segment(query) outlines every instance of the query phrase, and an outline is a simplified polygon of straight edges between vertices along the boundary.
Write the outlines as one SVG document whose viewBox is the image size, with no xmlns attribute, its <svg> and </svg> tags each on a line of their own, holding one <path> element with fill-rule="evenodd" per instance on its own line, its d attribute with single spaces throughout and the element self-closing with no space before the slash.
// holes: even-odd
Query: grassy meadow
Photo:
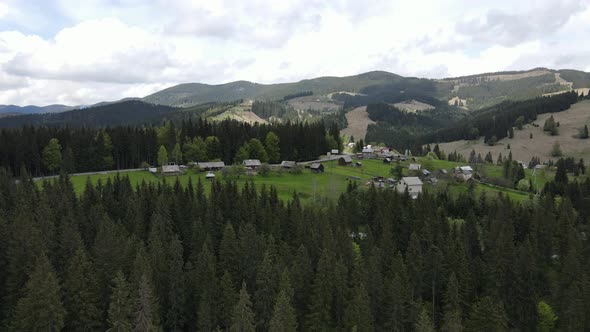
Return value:
<svg viewBox="0 0 590 332">
<path fill-rule="evenodd" d="M 301 174 L 294 174 L 278 168 L 273 168 L 268 175 L 248 175 L 232 176 L 231 179 L 237 181 L 238 185 L 243 185 L 248 181 L 252 181 L 258 188 L 274 186 L 277 190 L 280 200 L 290 200 L 296 191 L 303 201 L 313 202 L 336 199 L 346 188 L 348 181 L 357 181 L 361 187 L 366 188 L 365 183 L 375 176 L 392 177 L 391 170 L 396 164 L 385 164 L 379 159 L 373 160 L 359 160 L 363 166 L 355 167 L 338 165 L 337 161 L 322 162 L 326 172 L 319 174 L 313 173 L 308 169 L 304 169 Z M 442 160 L 431 160 L 424 158 L 419 158 L 416 162 L 421 164 L 423 168 L 432 172 L 432 176 L 437 177 L 440 181 L 435 185 L 424 183 L 424 191 L 431 191 L 446 190 L 456 194 L 469 192 L 469 184 L 456 182 L 451 176 L 445 176 L 438 172 L 442 169 L 450 169 L 464 164 Z M 200 180 L 203 184 L 206 191 L 210 191 L 210 181 L 205 178 L 206 172 L 197 172 L 190 170 L 182 175 L 165 177 L 144 171 L 131 172 L 119 174 L 119 176 L 128 176 L 132 185 L 137 186 L 143 182 L 150 183 L 166 182 L 173 183 L 178 180 L 182 186 L 187 185 L 190 179 L 194 185 Z M 484 183 L 476 183 L 475 192 L 478 196 L 483 193 L 490 197 L 494 197 L 501 193 L 516 201 L 522 201 L 530 197 L 530 193 Z M 89 176 L 72 176 L 71 180 L 76 193 L 81 194 L 88 180 L 95 184 L 99 181 L 105 182 L 118 174 L 97 174 Z M 533 170 L 525 170 L 526 177 L 537 182 L 539 188 L 554 177 L 554 172 L 548 170 L 539 172 L 533 178 Z M 502 168 L 494 165 L 481 165 L 479 170 L 492 177 L 502 177 Z M 413 175 L 408 170 L 409 162 L 401 162 L 404 176 Z M 222 172 L 216 172 L 217 179 L 224 179 Z"/>
</svg>

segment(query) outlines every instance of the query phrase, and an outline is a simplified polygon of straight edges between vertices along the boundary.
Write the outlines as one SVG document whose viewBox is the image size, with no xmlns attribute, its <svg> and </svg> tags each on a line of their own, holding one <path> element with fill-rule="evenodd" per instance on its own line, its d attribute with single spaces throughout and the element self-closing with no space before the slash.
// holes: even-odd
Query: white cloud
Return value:
<svg viewBox="0 0 590 332">
<path fill-rule="evenodd" d="M 148 94 L 172 85 L 185 82 L 221 83 L 241 79 L 265 83 L 290 81 L 319 76 L 343 76 L 371 70 L 386 70 L 403 75 L 436 78 L 502 70 L 525 69 L 539 66 L 572 68 L 589 70 L 590 45 L 585 44 L 590 26 L 590 11 L 578 0 L 525 0 L 518 2 L 503 0 L 481 3 L 446 0 L 423 2 L 370 0 L 363 2 L 352 0 L 319 1 L 221 0 L 199 1 L 88 0 L 81 6 L 77 0 L 59 0 L 56 4 L 8 1 L 0 2 L 0 74 L 0 103 L 29 104 L 86 104 Z M 45 16 L 29 9 L 37 5 L 47 9 Z"/>
</svg>

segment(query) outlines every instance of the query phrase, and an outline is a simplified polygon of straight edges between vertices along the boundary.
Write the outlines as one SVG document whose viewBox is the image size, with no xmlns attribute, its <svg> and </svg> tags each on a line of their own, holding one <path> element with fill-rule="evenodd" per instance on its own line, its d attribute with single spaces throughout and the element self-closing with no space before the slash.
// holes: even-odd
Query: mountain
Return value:
<svg viewBox="0 0 590 332">
<path fill-rule="evenodd" d="M 33 114 L 50 113 L 61 112 L 74 109 L 74 107 L 65 105 L 53 104 L 55 105 L 41 106 L 43 107 L 30 105 L 28 106 L 4 105 L 0 105 L 0 114 Z"/>
<path fill-rule="evenodd" d="M 310 92 L 317 98 L 350 106 L 362 106 L 373 102 L 402 103 L 414 100 L 434 106 L 438 106 L 442 103 L 470 110 L 480 109 L 494 105 L 506 100 L 524 100 L 548 94 L 564 92 L 573 89 L 590 88 L 590 73 L 573 70 L 555 70 L 544 68 L 536 68 L 532 70 L 488 73 L 436 80 L 401 76 L 383 71 L 374 71 L 353 76 L 339 77 L 322 77 L 291 83 L 269 84 L 260 84 L 247 81 L 239 81 L 216 85 L 197 83 L 180 84 L 144 97 L 142 101 L 171 106 L 186 107 L 211 102 L 227 102 L 242 99 L 282 100 L 289 96 Z"/>
<path fill-rule="evenodd" d="M 322 77 L 291 83 L 267 84 L 260 84 L 247 81 L 238 81 L 224 84 L 212 85 L 196 83 L 181 84 L 155 93 L 142 99 L 147 102 L 172 106 L 188 106 L 210 102 L 224 102 L 242 99 L 282 99 L 286 96 L 308 91 L 312 91 L 315 95 L 323 95 L 340 91 L 356 93 L 371 86 L 397 83 L 408 80 L 416 80 L 382 71 L 374 71 L 358 75 L 343 77 Z"/>
<path fill-rule="evenodd" d="M 374 71 L 346 77 L 320 77 L 291 83 L 261 84 L 245 81 L 239 81 L 216 85 L 197 83 L 180 84 L 142 98 L 127 98 L 114 102 L 105 102 L 73 109 L 68 106 L 60 105 L 19 107 L 14 105 L 0 106 L 0 127 L 12 127 L 26 124 L 55 126 L 59 125 L 92 126 L 135 125 L 150 124 L 167 119 L 176 120 L 200 117 L 210 118 L 216 120 L 229 118 L 269 121 L 315 121 L 329 118 L 340 125 L 346 123 L 344 113 L 356 108 L 378 103 L 394 105 L 406 112 L 418 112 L 433 119 L 454 120 L 462 117 L 461 112 L 484 110 L 507 101 L 523 101 L 546 95 L 554 95 L 573 90 L 587 95 L 590 87 L 590 73 L 573 70 L 555 70 L 544 68 L 536 68 L 525 71 L 500 72 L 441 79 L 430 79 L 401 76 L 383 71 Z M 372 118 L 376 114 L 369 114 L 368 119 L 382 123 L 388 118 L 385 114 L 383 119 Z M 425 118 L 417 115 L 412 121 L 419 123 Z M 33 114 L 16 116 L 26 112 Z"/>
<path fill-rule="evenodd" d="M 9 128 L 19 127 L 26 125 L 64 126 L 66 125 L 76 127 L 96 127 L 136 125 L 140 125 L 160 122 L 163 117 L 179 110 L 178 108 L 162 105 L 156 105 L 147 103 L 137 100 L 129 100 L 121 102 L 105 104 L 101 106 L 78 109 L 57 113 L 30 114 L 0 118 L 0 128 Z"/>
</svg>

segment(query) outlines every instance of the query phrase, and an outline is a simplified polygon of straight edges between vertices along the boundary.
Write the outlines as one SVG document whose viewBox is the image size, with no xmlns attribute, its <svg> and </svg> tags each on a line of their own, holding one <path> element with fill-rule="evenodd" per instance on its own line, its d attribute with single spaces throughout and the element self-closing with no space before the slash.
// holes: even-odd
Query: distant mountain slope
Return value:
<svg viewBox="0 0 590 332">
<path fill-rule="evenodd" d="M 261 84 L 244 81 L 239 81 L 217 85 L 212 85 L 196 83 L 181 84 L 155 93 L 142 99 L 147 102 L 172 106 L 189 106 L 209 102 L 224 102 L 242 99 L 281 99 L 288 95 L 309 91 L 319 95 L 342 91 L 357 92 L 370 86 L 388 84 L 407 80 L 407 78 L 383 71 L 375 71 L 357 75 L 345 77 L 323 77 L 304 80 L 292 83 L 268 84 Z"/>
<path fill-rule="evenodd" d="M 27 106 L 5 105 L 0 105 L 0 114 L 8 114 L 6 113 L 15 114 L 33 114 L 50 113 L 61 112 L 73 109 L 74 107 L 63 105 L 56 104 L 54 105 L 50 105 L 41 107 L 32 105 Z"/>
<path fill-rule="evenodd" d="M 0 128 L 19 127 L 26 125 L 64 126 L 65 125 L 76 127 L 100 127 L 124 125 L 139 125 L 150 123 L 152 119 L 156 120 L 165 115 L 174 113 L 178 108 L 161 105 L 156 105 L 147 103 L 137 100 L 131 100 L 100 106 L 74 110 L 57 113 L 35 114 L 31 114 L 0 118 Z"/>
<path fill-rule="evenodd" d="M 375 71 L 347 77 L 322 77 L 291 83 L 269 84 L 259 84 L 246 81 L 239 81 L 217 85 L 195 83 L 181 84 L 155 93 L 144 98 L 143 101 L 164 105 L 185 107 L 210 102 L 225 102 L 243 99 L 259 99 L 282 100 L 285 96 L 311 91 L 313 95 L 305 98 L 309 101 L 329 99 L 350 108 L 362 106 L 375 102 L 386 102 L 390 103 L 407 102 L 414 100 L 437 107 L 443 103 L 471 110 L 485 108 L 507 100 L 525 100 L 546 94 L 569 90 L 573 88 L 590 88 L 590 73 L 573 70 L 555 70 L 544 68 L 536 68 L 531 70 L 488 73 L 436 80 L 405 77 L 382 71 Z"/>
</svg>

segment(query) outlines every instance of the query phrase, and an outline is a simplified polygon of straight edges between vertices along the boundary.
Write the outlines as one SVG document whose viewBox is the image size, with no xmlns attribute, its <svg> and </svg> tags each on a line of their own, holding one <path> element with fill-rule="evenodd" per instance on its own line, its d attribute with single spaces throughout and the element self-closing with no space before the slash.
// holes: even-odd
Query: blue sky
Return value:
<svg viewBox="0 0 590 332">
<path fill-rule="evenodd" d="M 141 97 L 167 87 L 186 82 L 222 83 L 234 80 L 247 80 L 263 83 L 285 82 L 326 75 L 343 76 L 373 70 L 384 70 L 407 76 L 438 78 L 504 70 L 522 70 L 536 67 L 569 68 L 590 71 L 590 0 L 461 1 L 301 0 L 249 0 L 166 1 L 162 0 L 62 0 L 52 1 L 0 0 L 0 104 L 43 105 L 56 103 L 76 105 L 136 96 Z"/>
</svg>

